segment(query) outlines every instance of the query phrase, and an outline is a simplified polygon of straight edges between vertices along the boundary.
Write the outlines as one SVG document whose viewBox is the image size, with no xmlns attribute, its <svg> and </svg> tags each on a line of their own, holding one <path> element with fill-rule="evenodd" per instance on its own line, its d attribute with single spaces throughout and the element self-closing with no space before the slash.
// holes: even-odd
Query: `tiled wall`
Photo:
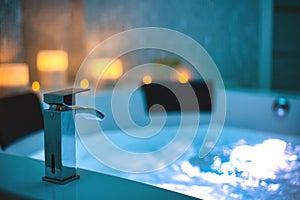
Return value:
<svg viewBox="0 0 300 200">
<path fill-rule="evenodd" d="M 30 67 L 31 79 L 34 80 L 38 78 L 36 70 L 36 55 L 38 50 L 48 48 L 63 49 L 69 52 L 70 60 L 69 79 L 73 78 L 84 57 L 99 43 L 113 34 L 133 28 L 151 26 L 162 27 L 180 31 L 200 43 L 209 53 L 217 65 L 227 87 L 259 88 L 259 71 L 260 25 L 260 0 L 165 0 L 161 1 L 119 0 L 46 0 L 42 1 L 30 0 L 23 1 L 17 0 L 0 0 L 0 63 L 25 61 Z M 292 89 L 281 85 L 295 85 L 297 79 L 296 74 L 298 67 L 293 65 L 288 68 L 281 73 L 281 66 L 276 65 L 273 72 L 273 87 Z M 149 50 L 141 52 L 133 52 L 129 55 L 124 56 L 126 69 L 141 63 L 150 62 L 159 57 L 170 56 L 164 52 L 155 52 Z M 283 78 L 283 74 L 289 74 Z"/>
<path fill-rule="evenodd" d="M 113 34 L 133 28 L 150 26 L 167 28 L 179 31 L 199 42 L 209 53 L 217 65 L 227 87 L 258 87 L 258 52 L 259 2 L 256 0 L 244 0 L 240 1 L 232 0 L 228 1 L 196 0 L 181 1 L 179 0 L 149 1 L 129 0 L 125 2 L 121 0 L 90 0 L 85 2 L 85 37 L 87 52 L 99 43 Z M 131 56 L 132 59 L 130 65 L 134 66 L 143 62 L 150 62 L 154 59 L 163 55 L 153 53 L 148 51 L 138 53 L 144 59 L 137 61 L 137 56 Z"/>
<path fill-rule="evenodd" d="M 19 62 L 23 61 L 24 57 L 23 52 L 23 42 L 21 26 L 22 20 L 22 13 L 20 3 L 18 0 L 14 0 L 8 1 L 9 0 L 0 1 L 0 63 L 13 62 Z"/>
</svg>

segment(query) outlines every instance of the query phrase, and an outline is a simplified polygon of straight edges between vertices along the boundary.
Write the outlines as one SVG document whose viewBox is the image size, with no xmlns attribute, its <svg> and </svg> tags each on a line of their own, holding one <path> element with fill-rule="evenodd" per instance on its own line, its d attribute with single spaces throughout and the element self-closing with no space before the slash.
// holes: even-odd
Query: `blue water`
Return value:
<svg viewBox="0 0 300 200">
<path fill-rule="evenodd" d="M 202 141 L 197 141 L 197 137 L 187 152 L 176 162 L 168 167 L 157 172 L 139 175 L 128 175 L 129 178 L 179 192 L 196 197 L 207 199 L 300 199 L 300 142 L 299 137 L 293 136 L 286 136 L 279 134 L 269 133 L 244 129 L 232 128 L 227 127 L 223 131 L 222 135 L 218 143 L 208 156 L 201 159 L 198 157 L 199 147 Z"/>
</svg>

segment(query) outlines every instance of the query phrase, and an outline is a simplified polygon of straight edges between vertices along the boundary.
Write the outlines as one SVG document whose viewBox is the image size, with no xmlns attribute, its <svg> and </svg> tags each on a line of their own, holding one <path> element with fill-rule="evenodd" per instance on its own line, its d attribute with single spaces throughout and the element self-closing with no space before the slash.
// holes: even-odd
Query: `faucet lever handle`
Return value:
<svg viewBox="0 0 300 200">
<path fill-rule="evenodd" d="M 50 105 L 67 105 L 72 106 L 70 105 L 75 105 L 75 94 L 87 91 L 91 90 L 90 89 L 72 88 L 68 88 L 70 89 L 61 90 L 44 94 L 44 102 Z"/>
</svg>

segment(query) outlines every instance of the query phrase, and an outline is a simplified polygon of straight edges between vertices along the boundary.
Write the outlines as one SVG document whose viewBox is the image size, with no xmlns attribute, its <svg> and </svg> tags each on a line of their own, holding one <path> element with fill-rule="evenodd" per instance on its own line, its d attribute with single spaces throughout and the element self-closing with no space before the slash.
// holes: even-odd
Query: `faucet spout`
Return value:
<svg viewBox="0 0 300 200">
<path fill-rule="evenodd" d="M 75 114 L 85 114 L 93 116 L 91 117 L 96 116 L 96 119 L 100 121 L 102 121 L 104 118 L 104 114 L 97 110 L 96 109 L 83 107 L 73 106 L 72 109 L 73 110 L 75 111 Z"/>
</svg>

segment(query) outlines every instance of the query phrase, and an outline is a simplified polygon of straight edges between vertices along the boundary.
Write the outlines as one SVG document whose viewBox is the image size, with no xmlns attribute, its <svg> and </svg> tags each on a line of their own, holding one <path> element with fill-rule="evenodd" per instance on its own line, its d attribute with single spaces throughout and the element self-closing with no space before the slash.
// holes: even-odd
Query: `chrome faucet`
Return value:
<svg viewBox="0 0 300 200">
<path fill-rule="evenodd" d="M 44 94 L 44 102 L 50 105 L 49 109 L 44 110 L 43 114 L 44 120 L 44 138 L 45 160 L 45 175 L 42 180 L 58 184 L 64 184 L 79 178 L 79 176 L 76 172 L 76 144 L 74 115 L 77 113 L 86 113 L 95 115 L 98 119 L 102 120 L 105 117 L 102 113 L 94 109 L 75 106 L 75 94 L 78 93 L 87 91 L 90 89 L 72 89 L 62 90 Z"/>
</svg>

